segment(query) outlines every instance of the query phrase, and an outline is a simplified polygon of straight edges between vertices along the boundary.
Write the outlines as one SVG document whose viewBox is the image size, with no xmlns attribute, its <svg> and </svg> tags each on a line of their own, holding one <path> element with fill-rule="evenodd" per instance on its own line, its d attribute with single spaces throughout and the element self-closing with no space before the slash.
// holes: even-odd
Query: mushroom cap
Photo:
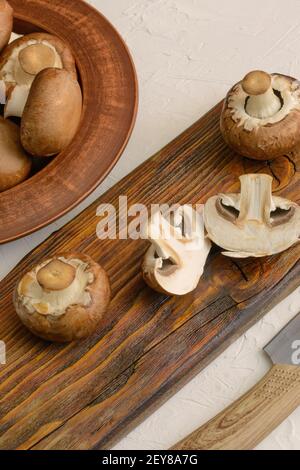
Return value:
<svg viewBox="0 0 300 470">
<path fill-rule="evenodd" d="M 272 74 L 272 87 L 280 94 L 283 101 L 283 106 L 275 115 L 270 118 L 262 119 L 253 118 L 246 113 L 245 106 L 247 98 L 247 94 L 243 89 L 242 81 L 233 86 L 228 93 L 224 102 L 220 123 L 221 131 L 225 141 L 233 150 L 242 155 L 253 159 L 262 160 L 274 159 L 288 153 L 293 149 L 300 144 L 300 83 L 294 78 L 278 74 Z"/>
<path fill-rule="evenodd" d="M 0 52 L 8 43 L 12 32 L 13 26 L 13 10 L 12 8 L 6 0 L 0 0 Z"/>
<path fill-rule="evenodd" d="M 36 43 L 49 43 L 56 51 L 60 57 L 62 63 L 62 67 L 66 70 L 72 75 L 74 79 L 77 79 L 77 73 L 76 69 L 75 60 L 71 50 L 65 42 L 59 38 L 53 35 L 46 33 L 38 32 L 22 36 L 16 39 L 9 44 L 2 53 L 0 57 L 0 79 L 4 79 L 2 71 L 4 67 L 12 56 L 14 51 L 27 45 L 32 45 Z"/>
<path fill-rule="evenodd" d="M 87 284 L 84 291 L 89 295 L 90 300 L 87 305 L 79 304 L 70 305 L 63 313 L 58 315 L 50 314 L 46 312 L 42 313 L 41 305 L 37 310 L 31 311 L 20 295 L 20 289 L 26 289 L 26 284 L 31 282 L 34 269 L 30 272 L 24 275 L 17 284 L 14 293 L 14 303 L 16 311 L 22 322 L 32 333 L 45 340 L 64 343 L 83 339 L 94 333 L 107 309 L 110 301 L 111 293 L 109 280 L 107 275 L 103 268 L 91 258 L 88 255 L 76 253 L 63 253 L 52 258 L 41 262 L 38 266 L 43 266 L 53 260 L 63 259 L 66 260 L 78 260 L 87 265 L 86 271 L 92 276 L 92 281 Z"/>
<path fill-rule="evenodd" d="M 18 126 L 10 121 L 4 119 L 0 116 L 0 192 L 13 187 L 20 183 L 27 178 L 30 172 L 32 163 L 30 157 L 25 152 L 20 143 L 20 131 Z"/>
<path fill-rule="evenodd" d="M 57 154 L 66 148 L 74 138 L 80 122 L 82 110 L 82 96 L 81 89 L 77 81 L 65 70 L 61 69 L 50 68 L 44 70 L 37 75 L 32 85 L 26 105 L 23 114 L 21 122 L 21 141 L 23 146 L 27 152 L 35 156 L 45 157 Z"/>
</svg>

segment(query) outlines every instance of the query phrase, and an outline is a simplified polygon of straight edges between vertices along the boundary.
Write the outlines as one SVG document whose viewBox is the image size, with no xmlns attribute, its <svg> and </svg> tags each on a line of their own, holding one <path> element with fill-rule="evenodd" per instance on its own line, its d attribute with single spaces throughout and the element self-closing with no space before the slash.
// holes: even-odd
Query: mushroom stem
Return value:
<svg viewBox="0 0 300 470">
<path fill-rule="evenodd" d="M 238 224 L 243 224 L 247 221 L 256 221 L 259 223 L 271 224 L 270 218 L 270 214 L 273 209 L 272 190 L 272 177 L 264 174 L 249 174 L 240 176 L 241 188 L 241 192 L 239 205 L 240 207 L 240 213 L 237 220 Z"/>
<path fill-rule="evenodd" d="M 71 265 L 58 259 L 55 259 L 51 261 L 38 271 L 37 276 L 37 280 L 40 286 L 44 289 L 50 291 L 60 291 L 65 289 L 69 287 L 73 282 L 76 276 L 76 269 Z"/>
<path fill-rule="evenodd" d="M 54 67 L 56 58 L 55 53 L 51 48 L 41 43 L 36 44 L 32 44 L 26 47 L 19 52 L 19 61 L 23 71 L 31 75 L 36 75 L 42 70 L 46 68 Z"/>
<path fill-rule="evenodd" d="M 275 95 L 272 86 L 272 79 L 270 75 L 261 71 L 254 71 L 247 74 L 242 81 L 242 87 L 245 93 L 249 95 L 247 102 L 246 100 L 245 108 L 246 112 L 251 116 L 255 118 L 262 119 L 269 118 L 278 112 L 281 108 L 281 102 L 278 96 Z"/>
</svg>

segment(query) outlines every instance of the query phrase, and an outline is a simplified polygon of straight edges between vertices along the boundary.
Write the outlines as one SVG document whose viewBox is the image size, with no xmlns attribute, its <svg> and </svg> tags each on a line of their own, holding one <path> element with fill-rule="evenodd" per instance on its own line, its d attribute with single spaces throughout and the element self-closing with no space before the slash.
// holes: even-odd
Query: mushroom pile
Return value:
<svg viewBox="0 0 300 470">
<path fill-rule="evenodd" d="M 222 135 L 227 144 L 238 153 L 246 157 L 259 160 L 271 160 L 293 151 L 300 143 L 300 82 L 293 78 L 279 74 L 271 74 L 261 71 L 252 71 L 245 76 L 243 80 L 232 87 L 225 99 L 220 123 Z"/>
<path fill-rule="evenodd" d="M 205 264 L 210 251 L 212 241 L 224 250 L 222 254 L 233 258 L 262 257 L 277 254 L 289 248 L 300 241 L 300 206 L 291 201 L 272 194 L 272 177 L 264 174 L 248 174 L 240 177 L 241 189 L 240 194 L 220 194 L 209 198 L 205 205 L 203 214 L 185 205 L 174 214 L 173 221 L 169 221 L 158 211 L 151 218 L 147 226 L 146 235 L 151 244 L 144 258 L 142 269 L 144 278 L 148 285 L 157 291 L 173 295 L 183 295 L 195 289 L 204 271 Z"/>
<path fill-rule="evenodd" d="M 45 33 L 33 33 L 19 37 L 8 44 L 12 33 L 13 17 L 13 11 L 6 0 L 0 0 L 0 85 L 1 101 L 4 105 L 3 112 L 0 123 L 0 140 L 2 144 L 0 162 L 0 192 L 16 185 L 28 177 L 30 173 L 32 157 L 50 157 L 56 155 L 65 149 L 71 142 L 76 134 L 80 122 L 82 110 L 82 92 L 78 82 L 75 61 L 72 53 L 68 45 L 58 37 Z M 13 133 L 11 120 L 16 121 Z"/>
</svg>

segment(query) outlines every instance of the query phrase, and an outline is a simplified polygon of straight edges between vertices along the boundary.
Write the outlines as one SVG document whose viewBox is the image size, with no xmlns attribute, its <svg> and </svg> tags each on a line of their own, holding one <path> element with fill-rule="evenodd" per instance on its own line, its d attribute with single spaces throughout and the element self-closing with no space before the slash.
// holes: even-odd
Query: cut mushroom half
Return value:
<svg viewBox="0 0 300 470">
<path fill-rule="evenodd" d="M 23 276 L 16 286 L 14 294 L 14 303 L 17 314 L 26 327 L 34 334 L 46 340 L 57 342 L 69 342 L 85 338 L 94 332 L 106 311 L 110 300 L 110 284 L 106 273 L 100 266 L 87 255 L 76 253 L 69 253 L 55 256 L 42 262 L 33 268 Z"/>
<path fill-rule="evenodd" d="M 300 144 L 300 84 L 298 80 L 284 75 L 267 73 L 262 71 L 252 71 L 246 75 L 242 81 L 237 84 L 229 91 L 224 103 L 220 124 L 225 142 L 238 153 L 247 157 L 260 160 L 268 160 L 276 158 L 290 152 Z"/>
<path fill-rule="evenodd" d="M 168 221 L 159 210 L 152 217 L 148 224 L 146 236 L 151 241 L 151 245 L 144 258 L 142 269 L 144 278 L 148 285 L 155 290 L 170 295 L 184 295 L 192 291 L 196 288 L 203 273 L 204 268 L 211 246 L 210 240 L 205 235 L 202 215 L 191 207 L 186 205 L 176 210 L 173 221 Z"/>
<path fill-rule="evenodd" d="M 205 225 L 209 238 L 215 243 L 227 251 L 222 253 L 227 256 L 240 258 L 249 257 L 260 257 L 277 254 L 287 249 L 299 241 L 300 231 L 300 207 L 295 203 L 286 199 L 272 195 L 272 177 L 264 174 L 248 174 L 240 177 L 241 187 L 241 194 L 220 194 L 209 199 L 205 205 L 204 214 Z"/>
<path fill-rule="evenodd" d="M 13 116 L 18 117 L 22 117 L 23 111 L 33 82 L 36 76 L 43 70 L 49 68 L 66 69 L 74 79 L 77 79 L 77 75 L 74 58 L 70 49 L 63 41 L 55 36 L 45 33 L 33 33 L 28 35 L 20 37 L 8 45 L 1 55 L 0 60 L 0 80 L 4 81 L 6 88 L 6 103 L 4 111 L 5 117 Z"/>
</svg>

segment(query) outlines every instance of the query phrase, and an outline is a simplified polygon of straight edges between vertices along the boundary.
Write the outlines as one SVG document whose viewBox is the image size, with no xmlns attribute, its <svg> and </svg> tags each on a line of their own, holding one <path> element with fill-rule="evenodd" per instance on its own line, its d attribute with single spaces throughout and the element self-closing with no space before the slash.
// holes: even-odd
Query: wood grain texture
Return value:
<svg viewBox="0 0 300 470">
<path fill-rule="evenodd" d="M 274 365 L 265 377 L 247 393 L 220 414 L 174 446 L 172 450 L 252 450 L 300 405 L 300 367 L 290 365 Z"/>
<path fill-rule="evenodd" d="M 82 0 L 9 0 L 15 14 L 14 31 L 22 34 L 37 31 L 45 31 L 58 36 L 69 44 L 75 57 L 83 93 L 83 111 L 80 127 L 70 146 L 53 159 L 45 166 L 39 162 L 35 162 L 34 171 L 40 170 L 25 182 L 0 194 L 0 243 L 20 237 L 48 224 L 67 212 L 85 198 L 105 177 L 116 163 L 123 151 L 131 134 L 137 112 L 137 81 L 134 66 L 126 46 L 120 36 L 108 21 L 97 11 Z"/>
<path fill-rule="evenodd" d="M 223 257 L 217 247 L 211 251 L 204 274 L 195 292 L 180 298 L 172 298 L 154 292 L 143 283 L 140 267 L 142 257 L 148 246 L 147 241 L 119 240 L 98 240 L 96 236 L 97 208 L 100 203 L 112 203 L 117 209 L 119 195 L 128 195 L 128 205 L 139 202 L 148 206 L 152 203 L 202 203 L 219 191 L 239 191 L 238 175 L 247 172 L 266 172 L 274 175 L 274 191 L 299 202 L 300 155 L 285 156 L 273 163 L 251 161 L 235 155 L 223 142 L 219 129 L 221 103 L 161 151 L 126 177 L 81 214 L 28 255 L 0 284 L 0 338 L 7 343 L 7 365 L 0 368 L 0 449 L 103 449 L 111 446 L 205 366 L 265 313 L 300 284 L 300 244 L 275 257 L 238 260 Z M 62 251 L 82 251 L 93 257 L 108 271 L 112 285 L 113 299 L 106 317 L 96 334 L 83 342 L 64 346 L 49 344 L 34 338 L 20 323 L 12 307 L 12 291 L 18 277 L 43 257 Z"/>
</svg>

